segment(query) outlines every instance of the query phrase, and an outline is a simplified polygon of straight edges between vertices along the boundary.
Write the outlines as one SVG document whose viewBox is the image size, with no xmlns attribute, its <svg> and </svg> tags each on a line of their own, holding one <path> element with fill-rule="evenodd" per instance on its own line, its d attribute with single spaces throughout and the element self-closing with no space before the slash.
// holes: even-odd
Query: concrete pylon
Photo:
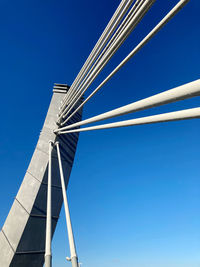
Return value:
<svg viewBox="0 0 200 267">
<path fill-rule="evenodd" d="M 58 127 L 56 124 L 60 104 L 68 89 L 68 85 L 56 84 L 53 91 L 54 91 L 47 115 L 34 152 L 31 161 L 19 190 L 9 213 L 0 234 L 0 267 L 42 267 L 44 263 L 45 244 L 46 216 L 47 190 L 48 166 L 48 152 L 49 140 L 55 141 L 59 141 L 65 182 L 67 186 L 74 159 L 78 138 L 78 134 L 61 135 L 57 137 L 52 131 Z M 56 149 L 52 153 L 52 236 L 53 236 L 59 216 L 63 200 L 58 161 Z M 82 110 L 72 118 L 71 123 L 81 121 Z"/>
</svg>

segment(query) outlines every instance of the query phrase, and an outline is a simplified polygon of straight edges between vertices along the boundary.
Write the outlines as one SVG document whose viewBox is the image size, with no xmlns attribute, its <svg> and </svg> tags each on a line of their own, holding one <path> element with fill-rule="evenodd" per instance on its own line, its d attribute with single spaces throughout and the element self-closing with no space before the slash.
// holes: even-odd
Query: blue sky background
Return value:
<svg viewBox="0 0 200 267">
<path fill-rule="evenodd" d="M 200 159 L 199 155 L 200 141 L 199 135 L 200 125 L 199 120 L 184 121 L 81 133 L 68 191 L 70 207 L 79 257 L 84 267 L 200 267 Z M 1 115 L 0 150 L 1 181 L 0 198 L 0 225 L 3 225 L 27 168 L 39 136 L 51 97 L 54 82 L 71 84 L 119 3 L 119 0 L 83 1 L 37 1 L 13 1 L 0 0 L 0 57 L 1 95 L 0 111 Z M 200 77 L 200 21 L 199 16 L 200 0 L 191 0 L 189 4 L 126 65 L 85 107 L 83 116 L 86 118 L 192 81 Z M 87 94 L 114 68 L 178 1 L 157 0 L 155 4 L 91 87 Z M 68 243 L 63 210 L 53 241 L 53 267 L 70 266 L 64 257 L 69 255 Z M 199 97 L 126 116 L 122 119 L 143 116 L 199 106 Z"/>
</svg>

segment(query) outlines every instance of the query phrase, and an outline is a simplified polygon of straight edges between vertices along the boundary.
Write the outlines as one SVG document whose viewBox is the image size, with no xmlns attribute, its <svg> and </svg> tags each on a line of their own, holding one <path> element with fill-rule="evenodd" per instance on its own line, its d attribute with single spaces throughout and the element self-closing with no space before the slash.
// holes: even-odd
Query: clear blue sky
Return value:
<svg viewBox="0 0 200 267">
<path fill-rule="evenodd" d="M 200 140 L 199 136 L 200 124 L 199 120 L 177 122 L 81 133 L 68 191 L 70 207 L 79 257 L 85 267 L 200 267 Z M 52 87 L 54 82 L 71 84 L 119 3 L 119 0 L 83 1 L 48 1 L 0 0 L 0 35 L 1 117 L 0 148 L 1 183 L 0 196 L 0 224 L 3 224 L 26 171 L 38 138 L 52 94 Z M 200 0 L 191 0 L 189 4 L 120 71 L 84 108 L 84 118 L 91 116 L 197 79 L 200 75 Z M 178 1 L 157 0 L 156 3 L 96 81 L 90 91 L 109 73 Z M 69 256 L 68 242 L 63 210 L 53 241 L 53 267 L 71 266 L 65 260 L 65 256 Z M 199 97 L 193 99 L 123 117 L 130 118 L 199 106 Z"/>
</svg>

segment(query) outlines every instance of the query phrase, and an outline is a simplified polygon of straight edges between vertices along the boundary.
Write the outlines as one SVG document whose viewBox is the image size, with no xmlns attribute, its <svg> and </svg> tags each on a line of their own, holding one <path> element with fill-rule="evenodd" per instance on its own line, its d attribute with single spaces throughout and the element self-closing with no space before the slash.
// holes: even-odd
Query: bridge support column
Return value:
<svg viewBox="0 0 200 267">
<path fill-rule="evenodd" d="M 12 207 L 0 233 L 0 267 L 43 267 L 45 260 L 51 263 L 51 256 L 45 252 L 45 240 L 47 209 L 47 197 L 49 154 L 49 148 L 48 141 L 51 140 L 54 142 L 59 141 L 62 159 L 65 185 L 67 186 L 73 164 L 78 138 L 78 134 L 71 134 L 59 136 L 55 135 L 53 131 L 58 128 L 57 122 L 60 104 L 66 94 L 68 89 L 67 85 L 55 84 L 53 91 L 53 95 L 43 127 L 40 134 L 39 139 L 34 152 L 23 181 L 15 199 Z M 63 200 L 57 154 L 55 148 L 52 151 L 51 164 L 52 162 L 52 180 L 51 193 L 52 195 L 51 238 L 52 239 L 58 220 Z M 69 123 L 77 122 L 81 120 L 82 110 L 73 117 Z"/>
</svg>

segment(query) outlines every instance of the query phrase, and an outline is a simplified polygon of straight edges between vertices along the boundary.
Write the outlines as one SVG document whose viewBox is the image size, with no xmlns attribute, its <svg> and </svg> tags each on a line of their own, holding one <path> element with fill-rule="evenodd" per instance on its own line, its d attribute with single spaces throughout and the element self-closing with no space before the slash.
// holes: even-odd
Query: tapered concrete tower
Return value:
<svg viewBox="0 0 200 267">
<path fill-rule="evenodd" d="M 56 123 L 60 104 L 68 89 L 68 85 L 56 84 L 54 87 L 52 99 L 49 108 L 41 133 L 30 163 L 20 188 L 15 199 L 4 225 L 0 233 L 0 267 L 42 267 L 44 263 L 45 244 L 46 216 L 47 188 L 48 164 L 48 150 L 49 140 L 55 141 L 59 141 L 65 182 L 67 186 L 74 159 L 78 138 L 78 134 L 71 134 L 56 136 L 52 131 L 58 127 Z M 61 208 L 63 201 L 57 155 L 56 151 L 52 151 L 52 164 L 52 237 L 58 221 Z M 82 110 L 73 117 L 69 123 L 80 121 L 82 114 Z"/>
</svg>

